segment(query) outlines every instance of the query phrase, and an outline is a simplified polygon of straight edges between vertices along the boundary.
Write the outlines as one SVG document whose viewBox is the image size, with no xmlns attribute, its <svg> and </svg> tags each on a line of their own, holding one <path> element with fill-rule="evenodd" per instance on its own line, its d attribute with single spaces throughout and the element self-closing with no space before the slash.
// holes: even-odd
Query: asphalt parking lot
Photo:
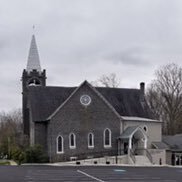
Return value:
<svg viewBox="0 0 182 182">
<path fill-rule="evenodd" d="M 91 182 L 89 181 L 96 182 L 153 182 L 182 182 L 182 168 L 160 167 L 131 167 L 97 166 L 62 166 L 58 167 L 54 166 L 0 166 L 0 182 L 75 182 Z"/>
</svg>

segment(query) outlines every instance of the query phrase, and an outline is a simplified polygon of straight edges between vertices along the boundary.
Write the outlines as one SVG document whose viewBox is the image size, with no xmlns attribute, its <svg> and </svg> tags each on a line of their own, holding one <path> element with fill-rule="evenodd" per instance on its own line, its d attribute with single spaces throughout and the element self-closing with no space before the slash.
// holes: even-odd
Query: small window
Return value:
<svg viewBox="0 0 182 182">
<path fill-rule="evenodd" d="M 147 133 L 148 129 L 147 126 L 143 126 L 143 130 Z"/>
<path fill-rule="evenodd" d="M 76 137 L 74 133 L 71 133 L 69 136 L 69 143 L 70 149 L 75 149 L 76 147 Z"/>
<path fill-rule="evenodd" d="M 70 157 L 70 161 L 76 161 L 77 159 L 77 157 Z"/>
<path fill-rule="evenodd" d="M 62 136 L 58 136 L 57 139 L 57 153 L 63 153 L 64 152 L 63 148 L 64 144 L 64 141 Z"/>
<path fill-rule="evenodd" d="M 88 148 L 94 148 L 94 137 L 93 133 L 89 133 L 88 136 Z"/>
<path fill-rule="evenodd" d="M 107 128 L 107 129 L 104 130 L 104 146 L 105 148 L 110 147 L 111 147 L 111 130 Z"/>
</svg>

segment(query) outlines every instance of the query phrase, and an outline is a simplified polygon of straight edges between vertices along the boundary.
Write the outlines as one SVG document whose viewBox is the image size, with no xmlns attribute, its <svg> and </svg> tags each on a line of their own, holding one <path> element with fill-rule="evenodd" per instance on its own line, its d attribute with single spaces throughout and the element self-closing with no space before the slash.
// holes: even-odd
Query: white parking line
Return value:
<svg viewBox="0 0 182 182">
<path fill-rule="evenodd" d="M 80 170 L 78 170 L 76 171 L 88 177 L 100 182 L 106 182 L 102 180 L 95 177 L 84 172 Z"/>
</svg>

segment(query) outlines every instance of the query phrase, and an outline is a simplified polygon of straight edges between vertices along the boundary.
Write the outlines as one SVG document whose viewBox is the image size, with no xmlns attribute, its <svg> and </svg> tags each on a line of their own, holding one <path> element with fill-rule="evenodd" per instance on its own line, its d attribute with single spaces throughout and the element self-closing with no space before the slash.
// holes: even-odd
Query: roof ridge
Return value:
<svg viewBox="0 0 182 182">
<path fill-rule="evenodd" d="M 71 87 L 70 85 L 70 87 L 62 86 L 38 86 L 35 88 L 41 88 L 45 89 L 49 88 L 47 89 L 54 88 L 58 88 L 59 89 L 66 88 L 70 89 L 68 88 L 78 88 L 75 86 Z M 33 87 L 33 86 L 32 85 L 32 87 Z"/>
<path fill-rule="evenodd" d="M 117 90 L 135 90 L 139 91 L 141 89 L 135 88 L 123 88 L 117 87 L 119 88 L 109 87 L 95 87 L 93 88 L 104 89 Z"/>
</svg>

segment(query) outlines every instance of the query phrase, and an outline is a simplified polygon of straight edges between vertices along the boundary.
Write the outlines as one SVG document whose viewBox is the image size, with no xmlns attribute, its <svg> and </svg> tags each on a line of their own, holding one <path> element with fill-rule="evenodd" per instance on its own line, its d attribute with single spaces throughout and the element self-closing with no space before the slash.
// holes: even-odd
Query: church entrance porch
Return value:
<svg viewBox="0 0 182 182">
<path fill-rule="evenodd" d="M 133 155 L 144 155 L 144 152 L 147 148 L 147 143 L 148 139 L 146 134 L 144 130 L 138 126 L 133 126 L 126 128 L 126 129 L 121 135 L 118 139 L 118 155 L 126 154 L 133 153 Z"/>
<path fill-rule="evenodd" d="M 146 134 L 144 130 L 139 126 L 131 126 L 127 128 L 124 131 L 118 139 L 118 154 L 119 156 L 124 155 L 127 157 L 127 163 L 129 164 L 142 165 L 144 166 L 153 164 L 153 160 L 151 155 L 149 151 L 147 149 L 147 145 L 148 139 Z"/>
</svg>

